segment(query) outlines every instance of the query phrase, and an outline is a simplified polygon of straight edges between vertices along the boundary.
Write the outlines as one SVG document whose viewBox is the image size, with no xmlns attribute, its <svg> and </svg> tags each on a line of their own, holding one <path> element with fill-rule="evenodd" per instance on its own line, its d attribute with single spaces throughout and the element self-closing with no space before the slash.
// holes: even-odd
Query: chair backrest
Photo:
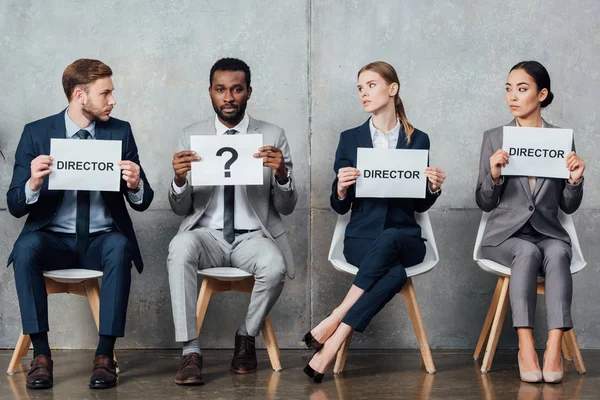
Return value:
<svg viewBox="0 0 600 400">
<path fill-rule="evenodd" d="M 426 254 L 423 262 L 417 265 L 407 268 L 406 270 L 409 277 L 421 274 L 430 271 L 439 261 L 439 256 L 428 212 L 415 213 L 416 222 L 420 225 L 422 233 L 422 237 L 426 239 Z M 343 253 L 344 245 L 344 238 L 346 227 L 350 219 L 351 212 L 338 216 L 333 236 L 329 252 L 328 259 L 336 269 L 346 273 L 356 274 L 357 267 L 352 265 L 347 262 Z"/>
<path fill-rule="evenodd" d="M 569 235 L 571 241 L 573 253 L 570 269 L 573 275 L 583 269 L 587 264 L 583 257 L 580 245 L 573 221 L 572 216 L 565 213 L 559 209 L 558 218 L 560 223 Z M 480 222 L 475 245 L 473 254 L 473 258 L 481 268 L 489 272 L 505 276 L 510 276 L 510 268 L 490 260 L 481 258 L 481 243 L 484 231 L 491 213 L 483 212 Z"/>
</svg>

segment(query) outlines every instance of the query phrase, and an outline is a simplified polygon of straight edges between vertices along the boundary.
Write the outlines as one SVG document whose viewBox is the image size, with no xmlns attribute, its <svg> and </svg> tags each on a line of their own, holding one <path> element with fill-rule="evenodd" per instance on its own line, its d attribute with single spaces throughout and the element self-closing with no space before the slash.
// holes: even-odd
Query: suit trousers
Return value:
<svg viewBox="0 0 600 400">
<path fill-rule="evenodd" d="M 407 280 L 406 268 L 422 262 L 425 256 L 426 249 L 423 238 L 408 235 L 401 229 L 389 228 L 383 230 L 376 239 L 347 237 L 344 241 L 344 254 L 348 262 L 360 268 L 352 284 L 366 291 L 351 308 L 342 321 L 359 332 L 363 332 L 373 317 L 400 291 Z"/>
<path fill-rule="evenodd" d="M 538 234 L 522 234 L 518 233 L 497 246 L 482 246 L 481 251 L 482 257 L 494 261 L 511 268 L 510 284 L 509 293 L 514 328 L 526 327 L 530 328 L 534 327 L 537 293 L 537 279 L 539 275 L 545 277 L 545 298 L 548 330 L 555 329 L 569 330 L 574 326 L 571 317 L 572 287 L 572 276 L 570 270 L 570 266 L 572 255 L 572 249 L 570 245 L 563 241 Z"/>
<path fill-rule="evenodd" d="M 76 245 L 75 234 L 65 234 L 48 231 L 34 231 L 22 235 L 15 244 L 13 266 L 24 334 L 32 334 L 49 331 L 47 295 L 43 272 L 50 270 L 79 268 L 103 271 L 100 299 L 100 324 L 99 335 L 124 336 L 126 317 L 131 280 L 132 253 L 130 243 L 125 236 L 119 232 L 110 232 L 91 234 L 88 249 L 83 257 L 79 256 Z"/>
<path fill-rule="evenodd" d="M 176 342 L 184 342 L 197 338 L 197 322 L 196 309 L 198 294 L 197 270 L 214 267 L 235 267 L 254 275 L 255 281 L 244 324 L 246 332 L 253 337 L 260 333 L 264 320 L 280 295 L 284 286 L 286 270 L 284 257 L 275 243 L 264 235 L 260 230 L 236 236 L 234 242 L 230 244 L 224 239 L 221 231 L 201 227 L 177 234 L 170 243 L 167 264 L 173 316 L 175 328 Z"/>
</svg>

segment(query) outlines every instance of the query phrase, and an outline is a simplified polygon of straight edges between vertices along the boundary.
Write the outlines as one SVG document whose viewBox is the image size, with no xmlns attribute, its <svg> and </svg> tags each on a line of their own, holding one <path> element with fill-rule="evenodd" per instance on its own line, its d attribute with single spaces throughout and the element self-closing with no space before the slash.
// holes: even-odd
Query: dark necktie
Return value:
<svg viewBox="0 0 600 400">
<path fill-rule="evenodd" d="M 82 257 L 86 252 L 88 247 L 89 241 L 90 210 L 90 192 L 86 191 L 78 190 L 77 193 L 76 227 L 76 245 L 79 253 Z M 75 134 L 81 139 L 86 140 L 92 135 L 86 130 L 80 130 Z"/>
<path fill-rule="evenodd" d="M 224 209 L 223 232 L 224 239 L 231 244 L 235 240 L 235 224 L 234 217 L 235 195 L 235 186 L 231 185 L 224 185 Z M 230 129 L 225 132 L 226 135 L 235 135 L 238 131 L 234 129 Z"/>
</svg>

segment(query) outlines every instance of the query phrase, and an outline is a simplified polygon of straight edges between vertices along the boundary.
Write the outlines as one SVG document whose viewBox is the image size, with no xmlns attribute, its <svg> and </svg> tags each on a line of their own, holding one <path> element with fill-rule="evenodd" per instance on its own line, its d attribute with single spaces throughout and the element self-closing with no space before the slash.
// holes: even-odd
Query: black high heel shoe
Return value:
<svg viewBox="0 0 600 400">
<path fill-rule="evenodd" d="M 324 373 L 320 373 L 316 371 L 309 365 L 310 361 L 309 359 L 309 361 L 303 370 L 304 373 L 315 383 L 321 383 L 322 380 L 324 376 Z M 312 358 L 311 356 L 311 361 L 314 356 L 314 354 Z"/>
<path fill-rule="evenodd" d="M 317 341 L 313 336 L 310 331 L 306 333 L 303 340 L 308 349 L 311 349 L 317 351 L 321 350 L 324 345 L 324 344 Z"/>
</svg>

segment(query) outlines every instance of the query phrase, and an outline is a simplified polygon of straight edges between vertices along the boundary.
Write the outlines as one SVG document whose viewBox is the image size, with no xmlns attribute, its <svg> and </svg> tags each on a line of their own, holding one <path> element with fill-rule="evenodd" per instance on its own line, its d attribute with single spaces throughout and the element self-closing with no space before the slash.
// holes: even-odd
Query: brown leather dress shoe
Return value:
<svg viewBox="0 0 600 400">
<path fill-rule="evenodd" d="M 235 335 L 235 347 L 234 354 L 231 365 L 232 372 L 239 374 L 246 374 L 254 372 L 257 370 L 257 361 L 255 347 L 255 337 L 250 336 Z"/>
<path fill-rule="evenodd" d="M 26 387 L 30 389 L 45 389 L 53 387 L 53 362 L 50 357 L 44 355 L 40 355 L 31 360 L 31 368 L 28 373 L 26 381 Z"/>
<path fill-rule="evenodd" d="M 113 359 L 103 355 L 95 357 L 93 364 L 94 365 L 92 375 L 90 380 L 89 387 L 93 389 L 103 389 L 115 387 L 117 385 L 118 375 L 116 371 L 117 365 Z"/>
<path fill-rule="evenodd" d="M 201 370 L 202 368 L 202 356 L 195 352 L 191 352 L 181 358 L 180 366 L 176 374 L 175 383 L 179 385 L 203 385 L 204 383 Z"/>
</svg>

